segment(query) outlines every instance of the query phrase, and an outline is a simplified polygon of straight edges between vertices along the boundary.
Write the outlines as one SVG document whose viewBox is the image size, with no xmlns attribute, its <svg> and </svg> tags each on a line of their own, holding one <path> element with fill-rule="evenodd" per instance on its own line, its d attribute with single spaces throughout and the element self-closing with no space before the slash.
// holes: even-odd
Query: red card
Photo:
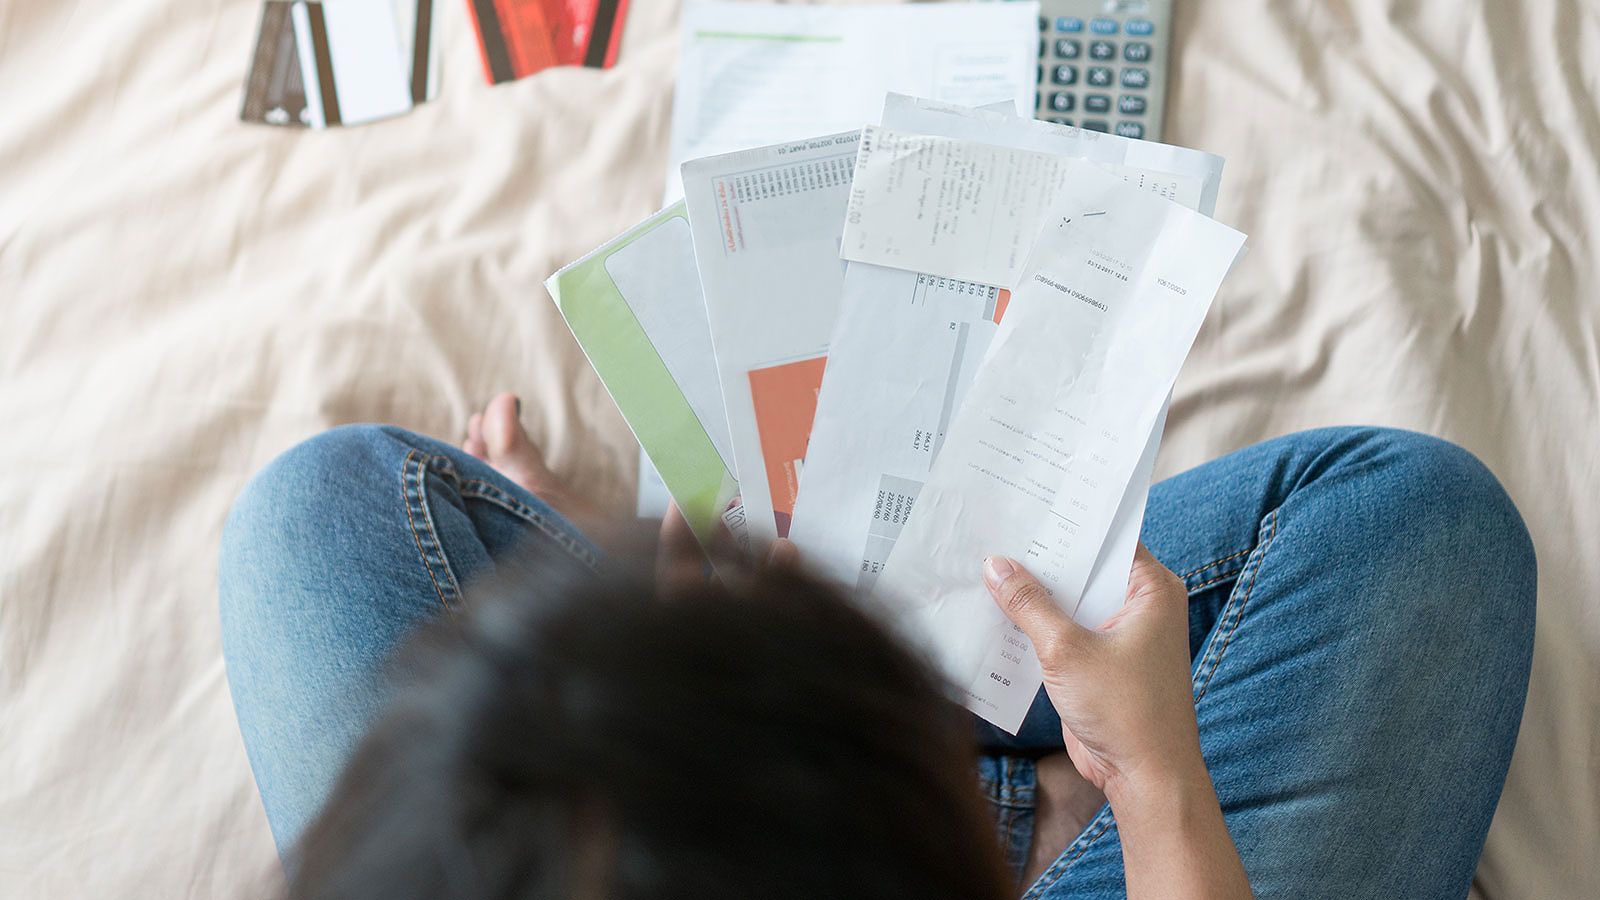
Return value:
<svg viewBox="0 0 1600 900">
<path fill-rule="evenodd" d="M 478 36 L 487 79 L 492 85 L 528 76 L 551 66 L 576 65 L 603 68 L 615 64 L 628 0 L 467 0 Z"/>
</svg>

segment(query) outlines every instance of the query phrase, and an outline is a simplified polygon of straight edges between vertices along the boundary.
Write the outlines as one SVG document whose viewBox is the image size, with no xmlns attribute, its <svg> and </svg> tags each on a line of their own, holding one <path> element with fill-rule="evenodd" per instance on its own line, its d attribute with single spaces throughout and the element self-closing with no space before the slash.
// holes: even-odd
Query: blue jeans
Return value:
<svg viewBox="0 0 1600 900">
<path fill-rule="evenodd" d="M 1502 787 L 1520 721 L 1531 657 L 1535 587 L 1534 553 L 1520 517 L 1494 477 L 1471 454 L 1443 441 L 1393 429 L 1339 428 L 1300 433 L 1241 450 L 1154 486 L 1143 539 L 1189 586 L 1193 683 L 1203 749 L 1229 828 L 1259 896 L 1458 898 L 1465 895 Z M 222 544 L 221 598 L 224 653 L 241 729 L 275 838 L 286 849 L 317 810 L 346 757 L 385 699 L 385 657 L 419 623 L 459 609 L 462 583 L 490 573 L 497 555 L 532 539 L 596 561 L 599 550 L 540 500 L 456 448 L 393 428 L 353 425 L 331 431 L 287 452 L 252 481 L 230 516 Z M 994 805 L 1002 844 L 1019 868 L 1032 839 L 1035 756 L 1061 746 L 1059 721 L 1042 693 L 1018 737 L 980 727 L 980 782 Z M 1114 818 L 1105 807 L 1024 895 L 1036 898 L 1123 896 L 1122 856 Z"/>
</svg>

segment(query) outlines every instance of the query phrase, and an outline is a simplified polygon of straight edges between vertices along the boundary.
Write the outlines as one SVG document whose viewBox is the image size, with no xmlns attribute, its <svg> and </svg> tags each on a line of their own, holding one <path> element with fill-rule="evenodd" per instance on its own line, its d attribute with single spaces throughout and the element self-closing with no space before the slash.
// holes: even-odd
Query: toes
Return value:
<svg viewBox="0 0 1600 900">
<path fill-rule="evenodd" d="M 488 449 L 482 433 L 482 414 L 476 413 L 469 418 L 467 426 L 467 436 L 462 445 L 463 450 L 471 455 L 480 459 L 487 459 Z"/>
<path fill-rule="evenodd" d="M 513 394 L 508 392 L 497 395 L 490 401 L 482 415 L 481 426 L 483 440 L 492 457 L 538 455 L 537 450 L 521 424 L 519 416 L 519 402 Z"/>
</svg>

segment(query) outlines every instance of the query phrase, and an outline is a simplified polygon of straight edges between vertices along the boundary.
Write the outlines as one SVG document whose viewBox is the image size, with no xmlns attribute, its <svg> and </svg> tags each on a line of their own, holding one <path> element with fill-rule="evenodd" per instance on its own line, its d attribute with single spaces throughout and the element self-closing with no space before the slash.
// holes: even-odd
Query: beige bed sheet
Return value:
<svg viewBox="0 0 1600 900">
<path fill-rule="evenodd" d="M 273 849 L 235 727 L 218 646 L 214 587 L 218 530 L 231 499 L 253 470 L 293 443 L 337 422 L 381 419 L 442 436 L 459 434 L 468 411 L 500 387 L 517 390 L 556 467 L 620 511 L 629 506 L 635 451 L 628 433 L 540 288 L 546 274 L 651 210 L 660 194 L 675 53 L 674 2 L 633 0 L 620 65 L 612 71 L 558 70 L 493 90 L 483 85 L 463 3 L 441 3 L 445 82 L 440 99 L 399 120 L 343 131 L 296 133 L 241 125 L 235 117 L 259 8 L 249 0 L 97 3 L 0 0 L 0 889 L 4 897 L 231 897 L 272 871 Z M 1473 449 L 1504 481 L 1527 517 L 1540 557 L 1540 609 L 1532 693 L 1509 783 L 1481 865 L 1477 891 L 1493 899 L 1600 897 L 1600 247 L 1600 15 L 1591 1 L 1180 0 L 1168 137 L 1229 158 L 1219 217 L 1252 235 L 1252 251 L 1226 287 L 1182 377 L 1162 459 L 1165 474 L 1272 434 L 1328 423 L 1387 423 L 1444 435 Z M 1394 853 L 1427 853 L 1427 835 L 1394 835 Z"/>
</svg>

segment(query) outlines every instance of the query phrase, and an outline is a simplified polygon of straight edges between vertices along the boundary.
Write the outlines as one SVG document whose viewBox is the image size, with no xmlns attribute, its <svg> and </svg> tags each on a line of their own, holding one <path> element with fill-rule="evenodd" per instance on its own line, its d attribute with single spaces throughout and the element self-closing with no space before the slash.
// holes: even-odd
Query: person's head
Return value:
<svg viewBox="0 0 1600 900">
<path fill-rule="evenodd" d="M 767 570 L 720 584 L 678 588 L 664 595 L 646 578 L 624 575 L 582 578 L 544 566 L 501 577 L 474 598 L 472 611 L 432 631 L 425 660 L 357 750 L 327 804 L 289 859 L 295 900 L 529 898 L 998 898 L 1013 893 L 974 777 L 973 728 L 930 669 L 830 588 L 793 570 Z"/>
</svg>

